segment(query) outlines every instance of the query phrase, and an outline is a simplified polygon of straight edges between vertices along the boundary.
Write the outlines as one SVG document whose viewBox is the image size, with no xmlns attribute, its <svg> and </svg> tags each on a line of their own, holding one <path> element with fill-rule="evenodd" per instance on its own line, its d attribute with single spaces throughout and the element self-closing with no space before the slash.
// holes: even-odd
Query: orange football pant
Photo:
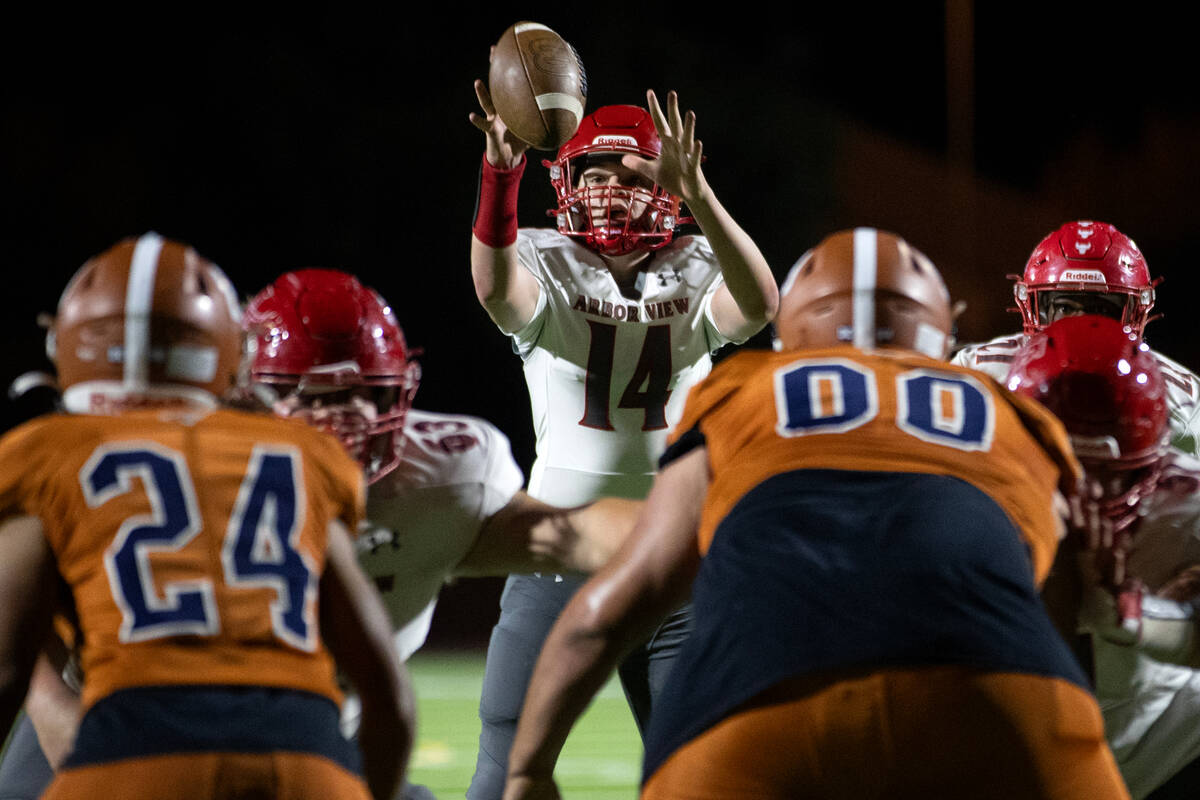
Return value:
<svg viewBox="0 0 1200 800">
<path fill-rule="evenodd" d="M 761 800 L 943 798 L 982 800 L 1115 800 L 1129 797 L 1103 734 L 1103 722 L 1094 697 L 1076 685 L 1060 679 L 947 666 L 888 670 L 850 676 L 804 676 L 779 683 L 676 751 L 649 777 L 641 796 L 644 800 Z"/>
<path fill-rule="evenodd" d="M 332 761 L 317 755 L 289 752 L 255 754 L 206 752 L 136 758 L 69 769 L 59 773 L 43 796 L 43 800 L 275 800 L 372 800 L 361 778 Z"/>
</svg>

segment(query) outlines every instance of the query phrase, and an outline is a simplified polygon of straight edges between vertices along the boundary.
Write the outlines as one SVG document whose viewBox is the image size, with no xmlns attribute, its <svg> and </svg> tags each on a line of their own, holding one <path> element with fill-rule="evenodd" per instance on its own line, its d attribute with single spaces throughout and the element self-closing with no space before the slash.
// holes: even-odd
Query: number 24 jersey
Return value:
<svg viewBox="0 0 1200 800">
<path fill-rule="evenodd" d="M 112 416 L 54 415 L 28 422 L 0 440 L 0 516 L 26 514 L 40 517 L 60 572 L 71 589 L 83 635 L 84 706 L 119 689 L 137 686 L 200 684 L 254 685 L 304 690 L 339 700 L 332 659 L 319 637 L 316 590 L 325 562 L 327 525 L 336 518 L 355 531 L 364 507 L 362 471 L 336 440 L 301 423 L 237 411 L 190 412 L 147 410 Z"/>
</svg>

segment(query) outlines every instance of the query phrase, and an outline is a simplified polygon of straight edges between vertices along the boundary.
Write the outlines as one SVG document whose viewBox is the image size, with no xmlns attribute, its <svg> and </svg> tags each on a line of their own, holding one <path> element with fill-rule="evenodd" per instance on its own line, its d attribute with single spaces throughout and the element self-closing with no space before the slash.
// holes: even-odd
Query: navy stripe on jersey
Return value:
<svg viewBox="0 0 1200 800">
<path fill-rule="evenodd" d="M 972 485 L 954 477 L 916 473 L 798 470 L 771 477 L 742 498 L 717 528 L 693 588 L 694 630 L 676 663 L 647 733 L 644 777 L 649 777 L 665 757 L 767 688 L 791 676 L 886 667 L 955 664 L 987 670 L 1060 677 L 1086 687 L 1087 680 L 1048 619 L 1036 590 L 1028 552 L 1014 525 L 996 502 Z"/>
<path fill-rule="evenodd" d="M 314 754 L 325 757 L 361 776 L 361 756 L 356 746 L 340 735 L 338 707 L 328 698 L 300 691 L 259 687 L 141 687 L 114 692 L 97 702 L 82 718 L 74 747 L 64 765 L 65 769 L 140 757 L 197 752 L 229 752 L 262 753 L 279 751 Z"/>
<path fill-rule="evenodd" d="M 659 460 L 659 469 L 661 470 L 669 464 L 685 455 L 698 447 L 706 446 L 706 437 L 698 427 L 693 427 L 682 435 L 673 443 L 666 448 Z"/>
</svg>

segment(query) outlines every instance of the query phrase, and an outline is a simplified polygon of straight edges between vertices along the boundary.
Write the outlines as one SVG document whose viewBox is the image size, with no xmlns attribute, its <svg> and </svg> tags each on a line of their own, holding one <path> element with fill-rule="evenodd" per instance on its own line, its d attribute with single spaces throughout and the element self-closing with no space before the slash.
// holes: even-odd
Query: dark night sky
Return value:
<svg viewBox="0 0 1200 800">
<path fill-rule="evenodd" d="M 324 16 L 275 20 L 207 17 L 155 26 L 152 20 L 91 19 L 65 29 L 65 19 L 6 24 L 0 34 L 0 63 L 6 75 L 0 108 L 0 199 L 8 280 L 2 380 L 38 363 L 41 341 L 34 315 L 52 309 L 66 280 L 86 258 L 126 236 L 152 230 L 189 242 L 224 268 L 247 296 L 287 269 L 322 265 L 356 272 L 391 300 L 412 344 L 425 350 L 419 407 L 484 415 L 509 432 L 523 467 L 532 457 L 527 401 L 518 362 L 473 298 L 466 251 L 483 137 L 466 120 L 475 105 L 471 81 L 486 74 L 488 47 L 516 17 L 509 14 L 451 15 L 420 23 L 372 13 L 331 12 Z M 767 16 L 743 13 L 735 20 L 683 10 L 659 22 L 645 9 L 635 25 L 616 12 L 600 23 L 559 13 L 534 15 L 573 42 L 589 70 L 590 106 L 643 100 L 645 88 L 678 90 L 685 106 L 696 109 L 710 181 L 728 208 L 757 240 L 779 276 L 823 234 L 858 223 L 893 227 L 941 263 L 953 293 L 985 292 L 971 307 L 1003 307 L 1010 301 L 1004 271 L 1018 271 L 1038 238 L 1073 216 L 1111 220 L 1139 241 L 1154 273 L 1168 276 L 1151 342 L 1187 363 L 1200 363 L 1184 304 L 1197 246 L 1191 190 L 1199 177 L 1200 102 L 1194 89 L 1193 44 L 1179 25 L 1142 15 L 1114 18 L 1058 12 L 1054 19 L 993 5 L 975 12 L 973 181 L 1020 211 L 1020 225 L 989 214 L 962 224 L 952 208 L 918 235 L 905 229 L 905 205 L 923 203 L 922 188 L 884 187 L 900 199 L 865 217 L 840 185 L 855 168 L 846 134 L 886 146 L 927 172 L 947 162 L 946 42 L 943 4 L 892 4 L 898 8 Z M 536 165 L 525 174 L 520 213 L 524 225 L 543 225 L 551 196 L 544 170 Z M 992 257 L 982 274 L 961 259 L 942 261 L 938 231 Z M 963 328 L 977 338 L 1016 328 L 1016 316 L 996 323 L 968 312 Z"/>
</svg>

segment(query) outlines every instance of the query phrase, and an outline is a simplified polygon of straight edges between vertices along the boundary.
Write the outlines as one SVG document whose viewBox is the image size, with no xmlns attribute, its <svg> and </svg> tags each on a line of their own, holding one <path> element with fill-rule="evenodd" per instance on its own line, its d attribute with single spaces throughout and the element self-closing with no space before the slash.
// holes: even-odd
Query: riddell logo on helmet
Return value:
<svg viewBox="0 0 1200 800">
<path fill-rule="evenodd" d="M 1060 276 L 1058 281 L 1071 282 L 1089 282 L 1106 283 L 1106 278 L 1102 272 L 1094 270 L 1066 270 Z"/>
<path fill-rule="evenodd" d="M 619 135 L 602 135 L 597 137 L 593 140 L 592 144 L 596 146 L 629 146 L 636 147 L 638 143 L 635 137 Z"/>
</svg>

